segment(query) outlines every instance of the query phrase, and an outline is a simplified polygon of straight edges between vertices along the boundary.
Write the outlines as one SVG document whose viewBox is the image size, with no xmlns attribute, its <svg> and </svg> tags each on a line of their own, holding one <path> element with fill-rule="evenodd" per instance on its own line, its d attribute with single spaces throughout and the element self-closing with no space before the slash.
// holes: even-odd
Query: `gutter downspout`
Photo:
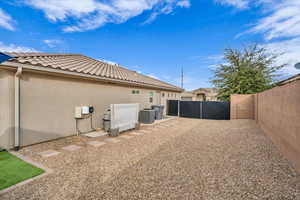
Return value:
<svg viewBox="0 0 300 200">
<path fill-rule="evenodd" d="M 20 148 L 20 78 L 22 74 L 22 67 L 18 67 L 15 76 L 15 139 L 14 148 L 17 152 Z"/>
</svg>

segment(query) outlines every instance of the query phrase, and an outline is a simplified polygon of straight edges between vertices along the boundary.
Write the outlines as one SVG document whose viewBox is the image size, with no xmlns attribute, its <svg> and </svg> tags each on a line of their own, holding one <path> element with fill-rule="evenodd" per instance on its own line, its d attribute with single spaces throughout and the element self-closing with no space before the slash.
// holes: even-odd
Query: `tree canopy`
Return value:
<svg viewBox="0 0 300 200">
<path fill-rule="evenodd" d="M 214 76 L 212 82 L 218 90 L 218 99 L 225 101 L 229 101 L 231 94 L 252 94 L 264 91 L 264 90 L 272 88 L 278 74 L 277 72 L 286 65 L 276 65 L 276 61 L 279 55 L 269 52 L 264 48 L 257 45 L 252 45 L 241 50 L 230 48 L 225 49 L 224 55 L 225 63 L 218 65 L 214 71 Z"/>
</svg>

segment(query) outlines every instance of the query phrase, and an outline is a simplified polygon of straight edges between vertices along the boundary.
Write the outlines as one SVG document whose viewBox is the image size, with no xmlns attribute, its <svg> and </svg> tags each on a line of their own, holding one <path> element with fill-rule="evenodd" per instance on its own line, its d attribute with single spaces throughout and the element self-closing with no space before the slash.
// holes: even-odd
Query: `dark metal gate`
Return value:
<svg viewBox="0 0 300 200">
<path fill-rule="evenodd" d="M 230 103 L 228 102 L 202 102 L 202 118 L 205 119 L 225 120 L 229 120 L 230 118 Z"/>
<path fill-rule="evenodd" d="M 201 103 L 198 101 L 180 101 L 179 106 L 180 104 L 180 116 L 182 117 L 197 118 L 201 118 Z M 178 102 L 177 103 L 178 105 Z"/>
<path fill-rule="evenodd" d="M 167 114 L 171 116 L 178 116 L 178 101 L 176 100 L 168 100 L 167 105 L 168 105 Z"/>
<path fill-rule="evenodd" d="M 172 116 L 176 116 L 192 118 L 206 119 L 223 120 L 229 120 L 230 118 L 230 103 L 228 102 L 216 102 L 208 101 L 210 102 L 194 101 L 187 101 L 169 100 L 168 103 L 168 110 L 167 114 Z"/>
</svg>

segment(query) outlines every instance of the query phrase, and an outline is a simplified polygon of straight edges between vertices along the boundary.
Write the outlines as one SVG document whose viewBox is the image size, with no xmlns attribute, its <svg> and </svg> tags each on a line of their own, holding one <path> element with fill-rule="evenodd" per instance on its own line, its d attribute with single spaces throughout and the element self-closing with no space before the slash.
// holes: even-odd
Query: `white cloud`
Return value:
<svg viewBox="0 0 300 200">
<path fill-rule="evenodd" d="M 211 55 L 206 57 L 206 59 L 208 62 L 219 63 L 224 62 L 224 55 L 222 54 L 217 54 L 215 55 Z"/>
<path fill-rule="evenodd" d="M 153 12 L 152 13 L 145 22 L 142 23 L 145 24 L 149 24 L 153 22 L 159 15 L 164 14 L 168 14 L 172 12 L 173 11 L 173 7 L 169 5 L 166 5 L 166 6 L 160 9 L 157 9 Z"/>
<path fill-rule="evenodd" d="M 247 31 L 247 33 L 251 32 L 252 33 L 260 33 L 264 34 L 264 39 L 269 40 L 280 38 L 293 37 L 300 36 L 300 0 L 240 0 L 214 0 L 223 4 L 227 4 L 239 8 L 247 8 L 251 6 L 254 7 L 260 6 L 263 15 L 261 19 L 254 23 L 255 25 L 251 29 Z"/>
<path fill-rule="evenodd" d="M 12 16 L 10 16 L 4 12 L 4 10 L 0 8 L 0 26 L 4 28 L 9 30 L 14 31 L 15 29 L 13 25 L 13 19 L 10 17 Z"/>
<path fill-rule="evenodd" d="M 188 8 L 192 5 L 191 4 L 189 0 L 182 0 L 178 2 L 177 3 L 176 5 L 181 7 Z"/>
<path fill-rule="evenodd" d="M 47 40 L 43 40 L 43 41 L 48 47 L 53 48 L 62 43 L 62 41 L 61 40 L 53 39 L 45 39 Z"/>
<path fill-rule="evenodd" d="M 158 76 L 154 75 L 156 74 L 151 73 L 149 74 L 145 74 L 145 75 L 155 79 L 159 79 Z"/>
<path fill-rule="evenodd" d="M 116 62 L 104 59 L 98 59 L 99 61 L 113 65 L 120 65 Z"/>
<path fill-rule="evenodd" d="M 148 76 L 155 79 L 160 79 L 159 76 L 157 76 L 156 74 L 149 72 L 151 73 L 145 72 L 144 72 L 141 70 L 133 70 L 133 68 L 137 69 L 135 68 L 142 68 L 139 66 L 134 66 L 132 67 L 127 67 L 125 68 L 130 69 L 138 73 L 143 75 Z"/>
<path fill-rule="evenodd" d="M 159 15 L 164 14 L 168 14 L 172 13 L 175 7 L 188 8 L 191 6 L 190 0 L 178 0 L 180 1 L 172 0 L 164 0 L 169 3 L 161 3 L 157 5 L 159 6 L 154 7 L 154 10 L 147 20 L 144 22 L 142 23 L 144 24 L 148 24 L 153 22 Z"/>
<path fill-rule="evenodd" d="M 248 8 L 249 1 L 247 0 L 214 0 L 218 3 L 225 5 L 233 6 L 239 9 L 244 9 Z"/>
<path fill-rule="evenodd" d="M 190 0 L 178 0 L 176 4 L 171 2 L 176 2 L 172 0 L 165 0 L 170 3 L 162 4 L 160 4 L 160 7 L 156 7 L 150 16 L 143 24 L 148 24 L 154 21 L 159 15 L 164 14 L 166 15 L 172 13 L 175 7 L 187 8 L 191 7 L 191 3 Z"/>
<path fill-rule="evenodd" d="M 226 1 L 228 5 L 234 6 L 240 8 L 244 7 L 240 5 L 245 5 L 244 9 L 250 6 L 260 6 L 262 15 L 261 19 L 255 22 L 253 27 L 245 33 L 251 33 L 262 34 L 265 41 L 264 47 L 273 52 L 283 54 L 279 56 L 276 64 L 287 64 L 287 67 L 283 69 L 282 73 L 294 74 L 300 72 L 294 68 L 294 64 L 300 61 L 300 0 L 232 0 L 217 0 L 215 1 L 226 3 Z M 246 34 L 244 33 L 237 35 L 240 36 Z"/>
<path fill-rule="evenodd" d="M 149 19 L 153 20 L 160 14 L 168 14 L 172 12 L 176 6 L 186 8 L 190 7 L 190 0 L 112 0 L 108 1 L 90 0 L 79 1 L 71 0 L 25 0 L 26 4 L 30 6 L 43 11 L 48 19 L 54 22 L 71 20 L 76 22 L 72 25 L 64 27 L 64 32 L 77 32 L 91 30 L 95 29 L 109 23 L 122 23 L 133 17 L 137 16 L 148 10 L 152 12 Z"/>
<path fill-rule="evenodd" d="M 53 21 L 62 20 L 70 16 L 80 17 L 86 14 L 96 11 L 97 7 L 100 6 L 100 2 L 99 4 L 94 0 L 86 0 L 82 1 L 76 0 L 62 0 L 64 1 L 58 0 L 27 0 L 24 2 L 33 7 L 43 10 L 48 18 Z"/>
<path fill-rule="evenodd" d="M 279 3 L 274 3 L 273 1 L 272 7 L 269 7 L 270 10 L 267 15 L 260 20 L 258 22 L 251 30 L 252 32 L 259 33 L 263 33 L 266 40 L 270 40 L 275 38 L 286 37 L 291 37 L 300 36 L 300 0 L 287 0 Z"/>
<path fill-rule="evenodd" d="M 294 64 L 300 61 L 300 0 L 268 0 L 270 1 L 265 0 L 260 2 L 268 6 L 265 11 L 265 16 L 256 23 L 256 24 L 249 32 L 255 33 L 259 33 L 263 34 L 265 40 L 267 41 L 265 45 L 266 48 L 277 53 L 283 53 L 277 60 L 277 64 L 287 64 L 287 67 L 283 69 L 283 73 L 294 74 L 300 72 L 294 68 Z"/>
<path fill-rule="evenodd" d="M 36 52 L 38 51 L 33 48 L 23 46 L 19 46 L 14 44 L 4 44 L 4 43 L 0 41 L 0 51 L 3 52 Z"/>
<path fill-rule="evenodd" d="M 270 7 L 274 5 L 276 3 L 281 2 L 286 0 L 213 0 L 215 1 L 215 2 L 220 4 L 234 7 L 241 10 L 247 9 L 251 7 L 252 6 L 262 6 L 260 5 L 270 6 Z M 290 0 L 287 0 L 288 1 Z"/>
<path fill-rule="evenodd" d="M 225 63 L 224 56 L 223 54 L 214 54 L 216 55 L 199 56 L 192 56 L 188 58 L 188 59 L 199 62 L 202 65 L 200 66 L 207 67 L 209 69 L 215 69 L 219 64 L 223 64 Z"/>
<path fill-rule="evenodd" d="M 287 65 L 283 70 L 282 68 L 282 73 L 286 73 L 290 75 L 295 74 L 300 72 L 300 71 L 295 68 L 294 65 L 299 62 L 300 62 L 300 37 L 298 37 L 293 39 L 267 43 L 263 46 L 267 49 L 273 52 L 278 54 L 282 54 L 277 60 L 276 64 L 280 65 L 283 64 L 287 64 Z"/>
</svg>

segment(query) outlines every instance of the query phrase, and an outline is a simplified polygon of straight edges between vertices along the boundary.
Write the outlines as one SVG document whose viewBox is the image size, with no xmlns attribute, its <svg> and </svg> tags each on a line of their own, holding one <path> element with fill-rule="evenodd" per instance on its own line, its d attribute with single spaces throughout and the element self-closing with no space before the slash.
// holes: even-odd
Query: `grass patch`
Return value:
<svg viewBox="0 0 300 200">
<path fill-rule="evenodd" d="M 3 151 L 5 152 L 0 152 L 0 190 L 4 189 L 23 181 L 41 174 L 45 171 L 32 165 L 7 152 Z"/>
</svg>

